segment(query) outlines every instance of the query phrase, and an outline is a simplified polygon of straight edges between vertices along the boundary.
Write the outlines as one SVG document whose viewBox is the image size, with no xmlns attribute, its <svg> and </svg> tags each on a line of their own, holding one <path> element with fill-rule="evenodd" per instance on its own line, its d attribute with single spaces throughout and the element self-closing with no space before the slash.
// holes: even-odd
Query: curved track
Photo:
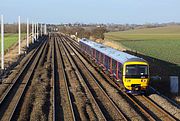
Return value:
<svg viewBox="0 0 180 121">
<path fill-rule="evenodd" d="M 100 106 L 101 109 L 105 116 L 107 120 L 127 120 L 123 113 L 122 112 L 116 105 L 112 100 L 107 94 L 104 90 L 98 83 L 96 79 L 92 76 L 88 69 L 84 65 L 78 57 L 77 53 L 70 47 L 68 43 L 67 42 L 66 44 L 64 39 L 62 42 L 66 48 L 74 62 L 77 66 L 80 71 L 81 75 L 84 77 L 86 77 L 85 83 L 89 86 L 88 87 Z"/>
<path fill-rule="evenodd" d="M 98 104 L 90 90 L 85 82 L 85 81 L 80 72 L 79 71 L 79 70 L 70 56 L 70 55 L 64 46 L 61 47 L 61 52 L 65 53 L 64 54 L 64 59 L 65 61 L 65 56 L 67 60 L 69 65 L 68 67 L 68 69 L 70 65 L 71 67 L 69 68 L 73 68 L 75 72 L 74 71 L 74 75 L 75 73 L 79 81 L 78 82 L 82 84 L 83 84 L 83 88 L 86 90 L 86 94 L 87 94 L 89 98 L 88 99 L 90 100 L 91 104 L 92 105 L 95 112 L 97 116 L 98 121 L 99 120 L 103 120 L 106 121 L 105 115 L 103 114 Z M 73 78 L 72 76 L 67 74 L 67 75 L 71 77 L 68 78 Z M 61 44 L 62 46 L 62 42 L 60 42 Z"/>
<path fill-rule="evenodd" d="M 50 96 L 45 96 L 46 98 L 49 97 L 46 101 L 48 105 L 45 103 L 41 104 L 42 108 L 44 105 L 48 111 L 43 112 L 45 118 L 51 121 L 61 120 L 62 121 L 70 121 L 101 120 L 105 121 L 114 120 L 121 120 L 125 121 L 130 120 L 149 120 L 153 121 L 158 120 L 166 120 L 171 121 L 178 120 L 164 110 L 154 102 L 147 97 L 143 95 L 133 96 L 135 95 L 129 95 L 122 91 L 122 86 L 115 82 L 110 79 L 108 75 L 103 72 L 89 57 L 82 53 L 79 47 L 79 43 L 68 37 L 64 35 L 56 33 L 51 33 L 48 40 L 45 36 L 40 43 L 39 47 L 35 49 L 30 57 L 16 77 L 0 98 L 0 120 L 6 121 L 9 120 L 17 120 L 23 111 L 23 107 L 27 102 L 25 101 L 33 90 L 29 91 L 32 86 L 32 80 L 37 80 L 39 79 L 37 74 L 33 74 L 43 69 L 40 74 L 49 74 L 46 80 L 49 85 L 44 93 L 49 93 Z M 26 114 L 31 114 L 35 109 L 36 103 L 31 103 L 34 110 L 30 109 L 31 111 Z M 127 104 L 131 109 L 127 110 L 122 108 L 128 108 L 122 104 Z M 26 116 L 26 118 L 30 120 L 30 117 Z M 37 86 L 42 86 L 41 83 Z M 40 99 L 37 96 L 36 99 Z M 135 114 L 132 114 L 133 110 Z M 37 69 L 41 67 L 41 69 Z"/>
<path fill-rule="evenodd" d="M 169 114 L 161 108 L 156 104 L 153 102 L 147 97 L 143 95 L 138 95 L 140 96 L 132 96 L 133 100 L 134 100 L 139 103 L 139 106 L 140 104 L 142 108 L 143 107 L 146 111 L 147 109 L 147 111 L 154 119 L 155 120 L 171 121 L 175 121 L 178 119 L 176 119 L 171 115 Z"/>
<path fill-rule="evenodd" d="M 144 116 L 149 120 L 153 121 L 158 120 L 165 120 L 172 121 L 179 120 L 177 119 L 173 116 L 168 113 L 156 104 L 151 100 L 145 96 L 144 95 L 142 96 L 138 96 L 128 95 L 122 91 L 120 87 L 122 86 L 118 84 L 120 83 L 116 83 L 116 85 L 105 73 L 101 72 L 102 71 L 98 69 L 100 68 L 96 68 L 96 65 L 92 64 L 90 65 L 92 65 L 103 75 L 106 80 L 108 80 L 109 83 L 116 87 L 120 91 L 122 95 L 124 95 L 125 98 L 128 98 L 129 101 L 135 105 L 137 109 L 141 111 Z M 81 52 L 77 44 L 76 43 L 78 42 L 75 42 L 71 39 L 67 40 L 70 41 L 72 46 L 81 53 Z M 82 55 L 86 58 L 88 58 L 85 55 L 81 54 Z M 69 38 L 65 37 L 63 37 L 67 39 Z"/>
</svg>

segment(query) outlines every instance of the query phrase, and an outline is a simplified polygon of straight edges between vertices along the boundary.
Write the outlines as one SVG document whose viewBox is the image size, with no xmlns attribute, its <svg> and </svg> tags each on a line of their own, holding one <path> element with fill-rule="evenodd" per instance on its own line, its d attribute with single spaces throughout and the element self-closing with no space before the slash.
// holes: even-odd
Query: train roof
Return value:
<svg viewBox="0 0 180 121">
<path fill-rule="evenodd" d="M 128 54 L 126 53 L 112 48 L 99 43 L 94 42 L 90 40 L 84 38 L 79 41 L 87 45 L 88 45 L 93 48 L 106 55 L 123 64 L 124 63 L 128 61 L 133 61 L 131 60 L 136 61 L 146 62 L 144 59 L 137 57 L 133 55 Z"/>
</svg>

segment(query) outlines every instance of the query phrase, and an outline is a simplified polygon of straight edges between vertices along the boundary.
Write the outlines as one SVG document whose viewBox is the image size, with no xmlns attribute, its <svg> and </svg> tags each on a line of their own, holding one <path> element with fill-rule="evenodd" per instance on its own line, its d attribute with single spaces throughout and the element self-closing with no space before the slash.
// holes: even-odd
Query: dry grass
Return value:
<svg viewBox="0 0 180 121">
<path fill-rule="evenodd" d="M 8 53 L 7 51 L 4 57 L 5 67 L 8 67 L 10 63 L 11 65 L 12 63 L 17 61 L 19 56 L 18 51 L 18 44 L 15 45 L 8 50 Z M 21 53 L 24 53 L 26 50 L 26 39 L 25 39 L 21 41 Z"/>
<path fill-rule="evenodd" d="M 104 43 L 103 44 L 107 46 L 111 47 L 115 49 L 123 51 L 125 48 L 124 46 L 119 43 L 118 44 L 114 42 L 108 41 L 104 41 Z"/>
</svg>

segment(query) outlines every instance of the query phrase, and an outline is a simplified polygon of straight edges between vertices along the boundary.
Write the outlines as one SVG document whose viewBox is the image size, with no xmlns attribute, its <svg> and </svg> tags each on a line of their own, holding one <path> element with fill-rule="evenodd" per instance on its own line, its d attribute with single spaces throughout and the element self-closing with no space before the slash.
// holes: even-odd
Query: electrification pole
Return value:
<svg viewBox="0 0 180 121">
<path fill-rule="evenodd" d="M 44 26 L 44 32 L 46 36 L 47 32 L 46 23 Z"/>
<path fill-rule="evenodd" d="M 39 37 L 39 35 L 38 24 L 37 22 L 37 41 Z"/>
<path fill-rule="evenodd" d="M 42 22 L 41 24 L 41 37 L 42 35 Z"/>
<path fill-rule="evenodd" d="M 35 42 L 36 40 L 36 23 L 33 25 L 35 25 L 34 29 L 35 31 L 35 35 L 34 36 Z"/>
<path fill-rule="evenodd" d="M 20 20 L 20 16 L 18 17 L 19 21 L 19 55 L 20 53 L 21 49 L 20 51 L 21 43 L 21 29 Z"/>
<path fill-rule="evenodd" d="M 29 20 L 27 18 L 27 47 L 29 47 Z"/>
<path fill-rule="evenodd" d="M 1 15 L 1 69 L 4 69 L 4 26 L 3 19 L 3 15 Z"/>
<path fill-rule="evenodd" d="M 32 21 L 32 43 L 34 43 L 34 23 Z"/>
</svg>

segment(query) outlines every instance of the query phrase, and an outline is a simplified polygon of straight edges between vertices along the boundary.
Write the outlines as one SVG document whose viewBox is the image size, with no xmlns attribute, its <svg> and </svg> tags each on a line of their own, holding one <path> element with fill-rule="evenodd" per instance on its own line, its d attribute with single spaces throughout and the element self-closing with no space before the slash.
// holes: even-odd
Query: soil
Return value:
<svg viewBox="0 0 180 121">
<path fill-rule="evenodd" d="M 5 66 L 3 67 L 8 68 L 8 66 L 10 66 L 13 62 L 17 62 L 19 56 L 18 49 L 19 51 L 19 46 L 17 42 L 16 44 L 15 44 L 7 50 L 7 51 L 4 56 L 4 62 Z M 22 40 L 21 41 L 21 54 L 27 53 L 26 52 L 27 49 L 26 44 L 26 38 Z M 31 43 L 31 38 L 30 40 Z M 30 38 L 32 37 L 28 37 Z"/>
</svg>

